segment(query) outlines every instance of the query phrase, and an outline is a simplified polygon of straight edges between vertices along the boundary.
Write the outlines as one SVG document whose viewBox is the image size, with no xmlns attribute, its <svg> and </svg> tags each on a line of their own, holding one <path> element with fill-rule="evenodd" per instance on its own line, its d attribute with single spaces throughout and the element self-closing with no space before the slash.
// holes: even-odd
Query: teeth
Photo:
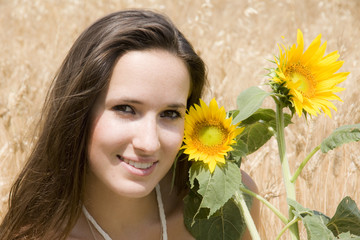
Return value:
<svg viewBox="0 0 360 240">
<path fill-rule="evenodd" d="M 121 158 L 123 161 L 132 166 L 139 169 L 146 169 L 152 166 L 155 163 L 143 163 L 132 161 L 127 159 Z"/>
</svg>

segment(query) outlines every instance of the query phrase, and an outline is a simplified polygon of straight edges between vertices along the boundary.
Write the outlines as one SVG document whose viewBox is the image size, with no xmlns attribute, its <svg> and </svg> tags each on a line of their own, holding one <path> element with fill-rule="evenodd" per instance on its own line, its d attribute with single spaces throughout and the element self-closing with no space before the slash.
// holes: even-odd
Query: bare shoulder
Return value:
<svg viewBox="0 0 360 240">
<path fill-rule="evenodd" d="M 160 184 L 161 184 L 161 188 L 162 196 L 164 204 L 164 209 L 165 211 L 167 228 L 168 238 L 172 240 L 193 240 L 195 239 L 189 232 L 185 226 L 184 221 L 183 208 L 184 210 L 183 199 L 186 195 L 186 191 L 181 193 L 175 190 L 171 190 L 171 185 L 168 183 L 171 183 L 171 179 L 172 175 L 168 174 L 163 180 Z"/>
<path fill-rule="evenodd" d="M 84 239 L 78 238 L 73 236 L 69 236 L 65 239 L 68 240 L 86 240 Z"/>
<path fill-rule="evenodd" d="M 252 217 L 257 229 L 259 229 L 260 223 L 260 201 L 254 198 L 252 204 L 250 211 Z M 242 177 L 242 181 L 245 186 L 250 190 L 255 193 L 258 193 L 258 189 L 256 184 L 255 182 L 245 171 L 241 170 Z M 249 233 L 247 229 L 242 239 L 243 240 L 250 240 L 251 238 Z"/>
<path fill-rule="evenodd" d="M 67 240 L 86 240 L 89 238 L 85 238 L 73 233 L 70 233 L 69 237 L 68 235 L 66 239 Z"/>
<path fill-rule="evenodd" d="M 195 238 L 189 233 L 184 224 L 183 208 L 178 208 L 177 210 L 167 216 L 167 218 L 168 238 L 174 240 L 194 240 Z"/>
<path fill-rule="evenodd" d="M 243 183 L 247 188 L 253 192 L 258 193 L 258 189 L 256 184 L 255 182 L 245 171 L 241 170 L 242 177 L 242 181 Z"/>
<path fill-rule="evenodd" d="M 74 227 L 70 233 L 69 236 L 67 236 L 66 240 L 84 240 L 93 239 L 93 237 L 89 231 L 88 230 L 88 226 L 83 214 L 81 214 L 78 219 Z"/>
</svg>

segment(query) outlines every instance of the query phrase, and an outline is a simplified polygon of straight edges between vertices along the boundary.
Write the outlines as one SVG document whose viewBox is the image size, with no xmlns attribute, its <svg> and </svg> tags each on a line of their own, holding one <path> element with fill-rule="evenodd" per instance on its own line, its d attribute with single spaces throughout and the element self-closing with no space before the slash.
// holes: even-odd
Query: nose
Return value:
<svg viewBox="0 0 360 240">
<path fill-rule="evenodd" d="M 141 152 L 143 154 L 148 154 L 148 155 L 156 153 L 156 151 L 158 151 L 160 147 L 160 143 L 158 126 L 157 121 L 155 117 L 152 117 L 148 116 L 150 117 L 145 117 L 140 121 L 136 125 L 134 130 L 135 134 L 133 140 L 133 145 L 136 150 Z"/>
</svg>

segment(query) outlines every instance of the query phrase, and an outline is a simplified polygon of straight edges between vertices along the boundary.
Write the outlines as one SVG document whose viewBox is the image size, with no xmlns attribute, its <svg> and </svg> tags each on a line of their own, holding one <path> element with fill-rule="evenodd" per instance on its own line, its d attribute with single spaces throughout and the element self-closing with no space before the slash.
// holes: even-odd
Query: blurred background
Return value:
<svg viewBox="0 0 360 240">
<path fill-rule="evenodd" d="M 77 37 L 87 26 L 100 17 L 114 11 L 130 8 L 144 8 L 156 10 L 169 16 L 193 44 L 196 50 L 204 58 L 208 69 L 209 85 L 206 90 L 205 100 L 209 101 L 213 96 L 228 110 L 235 108 L 237 95 L 243 90 L 251 86 L 262 86 L 267 81 L 265 68 L 275 67 L 270 61 L 278 52 L 277 44 L 283 43 L 287 46 L 296 43 L 296 32 L 298 28 L 302 30 L 306 48 L 318 34 L 322 33 L 322 42 L 327 41 L 327 54 L 338 49 L 341 57 L 345 62 L 340 71 L 351 73 L 346 81 L 339 85 L 347 89 L 338 94 L 345 102 L 334 102 L 339 111 L 333 113 L 333 118 L 322 116 L 307 120 L 294 116 L 293 123 L 286 130 L 288 156 L 293 172 L 306 155 L 336 128 L 342 125 L 360 123 L 360 101 L 359 94 L 360 74 L 359 64 L 360 42 L 360 0 L 330 0 L 326 1 L 304 0 L 270 0 L 266 1 L 254 0 L 181 0 L 177 1 L 153 0 L 0 0 L 0 192 L 0 220 L 6 211 L 8 195 L 11 184 L 21 168 L 34 140 L 33 134 L 49 84 L 70 47 Z M 360 143 L 351 143 L 325 154 L 317 153 L 305 168 L 297 183 L 298 194 L 297 199 L 303 206 L 320 211 L 331 217 L 342 198 L 349 195 L 360 206 Z M 272 139 L 263 148 L 245 158 L 241 167 L 250 174 L 258 186 L 260 194 L 286 214 L 287 210 L 285 191 L 283 186 L 276 142 Z M 274 239 L 284 226 L 272 212 L 262 205 L 260 233 L 263 239 Z M 270 100 L 265 102 L 263 107 L 274 107 Z M 306 233 L 301 226 L 302 238 L 306 239 Z M 287 234 L 281 239 L 288 239 Z"/>
</svg>

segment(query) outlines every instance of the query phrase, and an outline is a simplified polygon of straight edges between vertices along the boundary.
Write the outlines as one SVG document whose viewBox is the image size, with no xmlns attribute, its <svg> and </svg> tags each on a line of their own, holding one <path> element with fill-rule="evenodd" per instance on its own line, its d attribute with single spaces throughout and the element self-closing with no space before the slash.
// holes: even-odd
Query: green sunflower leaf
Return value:
<svg viewBox="0 0 360 240">
<path fill-rule="evenodd" d="M 250 116 L 259 109 L 263 102 L 265 98 L 271 95 L 271 93 L 265 91 L 257 87 L 253 86 L 241 92 L 237 98 L 237 108 L 239 112 L 235 118 L 233 120 L 233 124 L 239 123 L 241 121 L 249 117 Z"/>
<path fill-rule="evenodd" d="M 236 138 L 236 143 L 233 145 L 232 146 L 233 149 L 230 153 L 229 151 L 229 155 L 228 159 L 233 160 L 235 161 L 239 168 L 241 164 L 241 159 L 247 155 L 249 151 L 248 152 L 248 147 L 246 143 L 242 140 L 238 138 L 237 140 Z"/>
<path fill-rule="evenodd" d="M 264 109 L 260 108 L 254 113 L 246 119 L 241 122 L 241 127 L 245 127 L 243 132 L 241 133 L 237 139 L 237 141 L 243 141 L 247 146 L 247 154 L 251 154 L 257 150 L 262 146 L 274 135 L 276 127 L 276 120 L 275 111 L 271 109 Z M 291 123 L 291 116 L 288 114 L 284 114 L 284 121 L 285 127 Z M 231 115 L 236 115 L 236 112 L 232 112 Z"/>
<path fill-rule="evenodd" d="M 266 123 L 260 122 L 256 122 L 252 124 L 248 126 L 247 126 L 241 134 L 239 138 L 241 140 L 247 144 L 248 150 L 247 154 L 250 154 L 256 151 L 268 141 L 273 135 L 273 131 L 270 130 L 268 125 Z"/>
<path fill-rule="evenodd" d="M 249 117 L 243 121 L 241 122 L 241 126 L 244 126 L 252 124 L 258 122 L 263 122 L 267 124 L 275 130 L 276 128 L 276 115 L 275 111 L 271 109 L 267 109 L 259 108 L 258 110 Z M 284 125 L 285 127 L 292 123 L 291 120 L 291 115 L 286 113 L 284 113 Z"/>
<path fill-rule="evenodd" d="M 349 232 L 354 235 L 359 236 L 360 236 L 360 212 L 354 200 L 353 200 L 349 197 L 345 197 L 340 203 L 338 206 L 334 216 L 331 218 L 327 225 L 328 228 L 332 231 L 335 236 L 337 236 L 341 233 Z"/>
<path fill-rule="evenodd" d="M 345 232 L 347 233 L 342 233 L 338 235 L 337 239 L 346 240 L 360 240 L 360 236 L 356 236 L 351 234 L 350 232 Z"/>
<path fill-rule="evenodd" d="M 323 217 L 322 219 L 321 216 L 317 215 L 307 215 L 302 220 L 304 224 L 307 231 L 307 235 L 309 240 L 332 240 L 337 238 L 332 234 L 332 233 L 326 226 L 323 221 Z"/>
<path fill-rule="evenodd" d="M 309 209 L 304 207 L 300 204 L 294 200 L 288 199 L 288 204 L 294 208 L 296 210 L 293 210 L 294 215 L 302 219 L 303 222 L 307 232 L 307 236 L 309 240 L 332 240 L 336 239 L 332 232 L 328 229 L 326 225 L 329 220 L 328 219 L 325 215 L 317 213 Z"/>
<path fill-rule="evenodd" d="M 346 143 L 360 141 L 360 124 L 357 124 L 353 125 L 345 125 L 338 128 L 334 130 L 332 134 L 322 141 L 321 145 L 321 150 L 324 154 L 325 153 Z"/>
<path fill-rule="evenodd" d="M 360 239 L 360 212 L 355 202 L 349 197 L 345 197 L 339 204 L 335 214 L 331 219 L 325 215 L 317 211 L 311 210 L 302 206 L 297 202 L 293 200 L 289 199 L 288 200 L 289 205 L 293 207 L 296 210 L 293 210 L 294 215 L 302 219 L 308 235 L 308 239 L 324 240 L 343 239 Z"/>
<path fill-rule="evenodd" d="M 217 211 L 213 215 L 209 217 L 209 209 L 205 208 L 201 208 L 200 212 L 198 212 L 199 207 L 202 199 L 201 196 L 192 189 L 189 193 L 184 200 L 184 223 L 187 228 L 192 235 L 198 240 L 237 240 L 241 238 L 246 228 L 246 225 L 240 211 L 231 198 Z M 192 220 L 194 215 L 196 215 L 196 219 Z"/>
<path fill-rule="evenodd" d="M 242 183 L 241 173 L 239 167 L 233 162 L 229 161 L 225 162 L 227 163 L 220 166 L 217 165 L 212 175 L 204 163 L 200 162 L 195 162 L 191 167 L 189 173 L 189 177 L 191 188 L 195 188 L 195 178 L 198 184 L 198 188 L 197 192 L 201 195 L 202 199 L 200 203 L 199 208 L 197 212 L 194 216 L 194 219 L 199 212 L 201 208 L 205 208 L 209 209 L 208 218 L 212 215 L 224 205 L 234 194 L 240 187 Z"/>
</svg>

